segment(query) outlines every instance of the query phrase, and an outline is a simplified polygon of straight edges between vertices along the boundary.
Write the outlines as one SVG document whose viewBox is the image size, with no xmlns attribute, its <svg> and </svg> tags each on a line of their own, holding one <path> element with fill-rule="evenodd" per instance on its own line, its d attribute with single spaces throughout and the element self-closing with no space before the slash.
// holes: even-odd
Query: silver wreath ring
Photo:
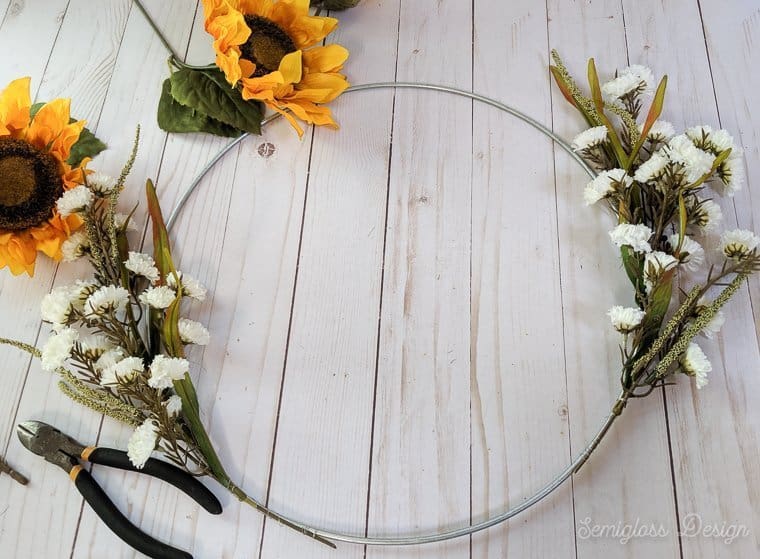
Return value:
<svg viewBox="0 0 760 559">
<path fill-rule="evenodd" d="M 393 546 L 417 545 L 445 541 L 474 534 L 504 522 L 536 504 L 549 495 L 567 480 L 585 462 L 611 426 L 617 415 L 612 411 L 606 418 L 598 432 L 578 456 L 550 482 L 520 504 L 478 523 L 462 528 L 425 534 L 400 537 L 370 537 L 339 532 L 320 528 L 277 514 L 283 519 L 304 532 L 335 541 L 362 545 Z M 569 144 L 540 122 L 512 107 L 490 98 L 464 90 L 435 84 L 404 82 L 379 82 L 353 86 L 347 89 L 344 94 L 363 91 L 382 89 L 415 89 L 441 92 L 463 97 L 486 104 L 521 120 L 551 139 L 566 152 L 593 178 L 596 174 L 579 155 L 575 153 Z M 167 220 L 167 229 L 171 229 L 190 197 L 200 185 L 203 178 L 229 151 L 251 134 L 245 133 L 229 143 L 212 158 L 183 193 Z M 278 119 L 280 115 L 276 114 L 262 120 L 262 127 Z"/>
</svg>

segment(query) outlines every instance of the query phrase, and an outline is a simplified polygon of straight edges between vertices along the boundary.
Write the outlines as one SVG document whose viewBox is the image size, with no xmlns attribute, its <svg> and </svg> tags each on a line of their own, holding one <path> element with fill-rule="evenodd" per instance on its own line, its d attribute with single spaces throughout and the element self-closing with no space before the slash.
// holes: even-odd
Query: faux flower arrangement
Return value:
<svg viewBox="0 0 760 559">
<path fill-rule="evenodd" d="M 82 229 L 57 239 L 58 255 L 67 262 L 85 257 L 93 268 L 93 277 L 56 287 L 41 300 L 41 319 L 50 324 L 51 334 L 40 350 L 22 342 L 0 337 L 0 344 L 11 345 L 40 358 L 42 369 L 60 375 L 59 389 L 75 401 L 134 428 L 128 447 L 128 457 L 135 467 L 142 468 L 154 451 L 160 451 L 168 460 L 194 475 L 211 476 L 235 497 L 285 525 L 334 547 L 331 543 L 275 514 L 246 494 L 228 477 L 201 421 L 198 401 L 184 353 L 187 344 L 206 345 L 211 335 L 201 323 L 180 316 L 183 307 L 193 301 L 204 301 L 207 289 L 196 280 L 174 268 L 168 236 L 152 181 L 146 181 L 146 196 L 153 227 L 154 255 L 130 250 L 128 235 L 133 218 L 117 211 L 118 200 L 136 155 L 138 140 L 118 180 L 79 168 L 75 187 L 59 190 L 60 196 L 52 201 L 55 219 L 82 225 Z M 66 157 L 69 151 L 47 140 L 44 145 Z M 22 477 L 2 461 L 0 469 L 22 481 Z M 33 123 L 46 112 L 43 106 L 28 128 L 33 131 L 42 125 Z M 5 129 L 26 120 L 4 118 Z M 0 167 L 11 158 L 0 151 Z M 8 143 L 20 141 L 0 139 L 0 150 Z M 8 87 L 12 93 L 20 87 L 15 81 Z M 61 133 L 57 137 L 71 137 L 72 144 L 77 137 Z M 83 123 L 77 123 L 75 131 L 83 129 Z M 59 159 L 56 169 L 65 168 Z"/>
<path fill-rule="evenodd" d="M 621 393 L 612 410 L 619 416 L 630 398 L 644 397 L 679 372 L 694 378 L 698 389 L 706 386 L 712 366 L 695 339 L 699 334 L 711 339 L 726 321 L 721 309 L 751 274 L 760 269 L 759 238 L 750 231 L 740 229 L 725 231 L 715 240 L 722 217 L 720 206 L 711 199 L 715 193 L 729 197 L 742 187 L 744 176 L 742 152 L 728 132 L 704 125 L 691 127 L 679 135 L 672 124 L 660 119 L 668 80 L 665 76 L 656 87 L 652 70 L 640 65 L 628 66 L 605 84 L 600 84 L 593 58 L 587 63 L 591 96 L 584 95 L 554 50 L 551 72 L 565 97 L 581 114 L 590 128 L 575 136 L 572 146 L 599 174 L 582 191 L 586 205 L 603 204 L 614 216 L 618 224 L 608 233 L 613 244 L 619 247 L 623 266 L 632 285 L 635 307 L 614 306 L 608 313 L 613 327 L 621 333 Z M 654 95 L 646 117 L 639 119 L 645 96 Z"/>
<path fill-rule="evenodd" d="M 341 70 L 349 55 L 345 48 L 337 44 L 325 45 L 320 44 L 338 25 L 338 19 L 318 15 L 324 9 L 333 10 L 352 8 L 359 0 L 323 0 L 311 3 L 307 0 L 203 0 L 205 29 L 213 38 L 213 47 L 216 54 L 215 64 L 208 66 L 192 66 L 180 61 L 173 55 L 170 59 L 171 76 L 164 83 L 158 110 L 158 122 L 161 128 L 170 132 L 201 132 L 233 137 L 247 132 L 259 135 L 265 107 L 285 117 L 301 137 L 303 130 L 299 122 L 336 128 L 330 109 L 324 105 L 339 96 L 349 85 Z M 316 13 L 311 16 L 310 5 L 316 6 Z"/>
</svg>

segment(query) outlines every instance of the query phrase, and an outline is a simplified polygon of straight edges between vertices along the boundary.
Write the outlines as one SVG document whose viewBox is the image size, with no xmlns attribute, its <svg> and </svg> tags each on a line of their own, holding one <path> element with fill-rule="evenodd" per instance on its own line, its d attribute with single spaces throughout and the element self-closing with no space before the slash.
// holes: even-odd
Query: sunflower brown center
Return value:
<svg viewBox="0 0 760 559">
<path fill-rule="evenodd" d="M 35 226 L 50 218 L 55 203 L 63 192 L 63 185 L 58 162 L 53 156 L 34 147 L 25 141 L 0 137 L 0 229 L 11 230 L 19 230 Z"/>
<path fill-rule="evenodd" d="M 247 42 L 241 46 L 242 57 L 252 62 L 257 66 L 253 77 L 259 77 L 277 70 L 283 57 L 288 54 L 297 50 L 296 45 L 287 33 L 280 28 L 277 24 L 266 18 L 254 15 L 245 15 L 245 22 L 251 30 L 251 34 Z"/>
</svg>

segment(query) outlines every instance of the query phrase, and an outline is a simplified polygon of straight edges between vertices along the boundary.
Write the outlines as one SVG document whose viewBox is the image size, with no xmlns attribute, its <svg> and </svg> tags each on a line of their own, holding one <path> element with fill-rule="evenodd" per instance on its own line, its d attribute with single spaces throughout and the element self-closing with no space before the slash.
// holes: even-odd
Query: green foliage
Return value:
<svg viewBox="0 0 760 559">
<path fill-rule="evenodd" d="M 106 144 L 99 139 L 88 129 L 84 128 L 80 134 L 78 141 L 72 147 L 70 151 L 69 157 L 66 162 L 70 165 L 75 167 L 81 163 L 87 157 L 92 158 L 107 148 Z"/>
<path fill-rule="evenodd" d="M 207 133 L 225 137 L 237 137 L 242 133 L 239 129 L 228 125 L 190 107 L 178 103 L 171 95 L 171 82 L 168 78 L 163 82 L 162 92 L 159 102 L 157 116 L 158 124 L 160 128 L 168 132 L 179 133 L 192 133 L 196 132 Z"/>
<path fill-rule="evenodd" d="M 217 70 L 195 70 L 183 68 L 173 72 L 170 78 L 170 90 L 171 96 L 175 102 L 198 112 L 237 130 L 260 135 L 263 114 L 262 106 L 260 102 L 244 100 L 239 90 L 229 85 L 221 71 Z"/>
<path fill-rule="evenodd" d="M 328 10 L 344 10 L 352 8 L 358 5 L 361 0 L 311 0 L 310 4 L 312 7 L 316 7 Z"/>
</svg>

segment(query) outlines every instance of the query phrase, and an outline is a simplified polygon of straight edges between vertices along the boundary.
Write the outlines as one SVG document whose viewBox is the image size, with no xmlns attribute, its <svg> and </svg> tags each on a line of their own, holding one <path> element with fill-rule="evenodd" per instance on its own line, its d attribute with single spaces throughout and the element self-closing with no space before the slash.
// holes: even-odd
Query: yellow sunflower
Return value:
<svg viewBox="0 0 760 559">
<path fill-rule="evenodd" d="M 74 168 L 65 162 L 85 125 L 84 121 L 70 123 L 70 100 L 57 99 L 47 103 L 31 119 L 30 77 L 14 80 L 0 94 L 0 268 L 8 267 L 14 275 L 25 273 L 33 275 L 37 252 L 41 252 L 56 260 L 61 259 L 61 245 L 81 224 L 80 218 L 74 215 L 63 218 L 56 212 L 56 202 L 65 190 L 83 183 L 86 160 Z"/>
<path fill-rule="evenodd" d="M 273 110 L 284 115 L 301 136 L 303 131 L 294 117 L 309 123 L 337 128 L 329 109 L 323 105 L 339 96 L 349 85 L 344 75 L 339 73 L 350 53 L 341 45 L 315 46 L 336 28 L 338 22 L 334 18 L 309 16 L 309 0 L 203 0 L 206 31 L 214 37 L 216 64 L 224 73 L 228 82 L 233 86 L 240 85 L 243 99 L 261 101 Z"/>
</svg>

